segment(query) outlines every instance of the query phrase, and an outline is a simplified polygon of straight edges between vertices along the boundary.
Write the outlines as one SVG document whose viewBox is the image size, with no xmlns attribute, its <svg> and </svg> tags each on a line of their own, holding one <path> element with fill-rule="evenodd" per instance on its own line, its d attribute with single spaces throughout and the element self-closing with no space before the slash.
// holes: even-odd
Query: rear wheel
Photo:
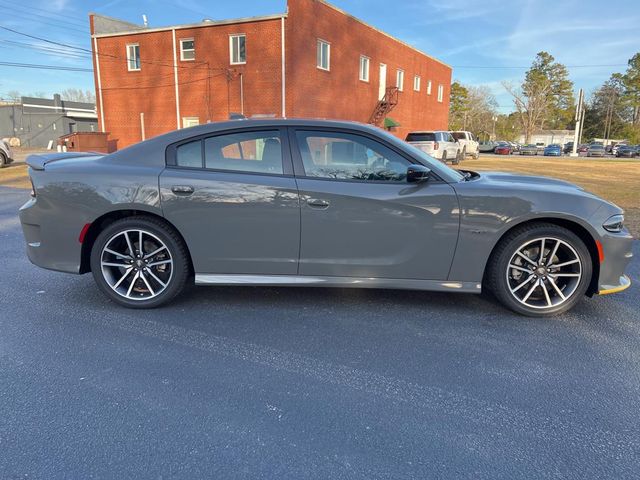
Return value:
<svg viewBox="0 0 640 480">
<path fill-rule="evenodd" d="M 524 315 L 540 317 L 549 316 L 565 312 L 572 308 L 585 294 L 591 279 L 592 271 L 592 264 L 589 252 L 583 241 L 571 231 L 553 224 L 540 223 L 526 226 L 515 230 L 502 239 L 492 257 L 487 276 L 488 287 L 505 306 Z"/>
<path fill-rule="evenodd" d="M 91 251 L 91 267 L 94 278 L 98 286 L 107 297 L 119 304 L 131 308 L 154 308 L 169 301 L 183 290 L 189 274 L 189 261 L 187 252 L 182 240 L 174 230 L 161 221 L 150 217 L 130 217 L 115 222 L 107 227 L 98 236 Z"/>
<path fill-rule="evenodd" d="M 0 152 L 0 168 L 3 168 L 8 165 L 8 160 L 4 153 L 2 152 Z"/>
</svg>

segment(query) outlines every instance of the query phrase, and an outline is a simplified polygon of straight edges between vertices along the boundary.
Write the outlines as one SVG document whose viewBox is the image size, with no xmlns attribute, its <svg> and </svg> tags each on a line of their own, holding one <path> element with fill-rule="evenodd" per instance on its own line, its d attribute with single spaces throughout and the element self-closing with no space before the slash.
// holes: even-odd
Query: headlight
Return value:
<svg viewBox="0 0 640 480">
<path fill-rule="evenodd" d="M 612 216 L 604 222 L 603 227 L 606 230 L 613 233 L 618 233 L 622 231 L 624 227 L 624 215 L 620 214 Z"/>
</svg>

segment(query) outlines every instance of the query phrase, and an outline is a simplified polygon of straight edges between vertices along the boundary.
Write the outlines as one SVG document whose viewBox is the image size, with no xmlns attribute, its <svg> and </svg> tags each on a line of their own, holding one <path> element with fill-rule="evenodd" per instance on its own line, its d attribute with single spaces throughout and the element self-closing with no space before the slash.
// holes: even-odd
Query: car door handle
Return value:
<svg viewBox="0 0 640 480">
<path fill-rule="evenodd" d="M 312 208 L 319 209 L 326 209 L 328 208 L 330 204 L 328 201 L 320 199 L 313 199 L 313 198 L 307 200 L 307 205 Z"/>
<path fill-rule="evenodd" d="M 171 191 L 175 194 L 180 195 L 190 195 L 194 193 L 194 189 L 192 186 L 184 185 L 175 185 L 171 187 Z"/>
</svg>

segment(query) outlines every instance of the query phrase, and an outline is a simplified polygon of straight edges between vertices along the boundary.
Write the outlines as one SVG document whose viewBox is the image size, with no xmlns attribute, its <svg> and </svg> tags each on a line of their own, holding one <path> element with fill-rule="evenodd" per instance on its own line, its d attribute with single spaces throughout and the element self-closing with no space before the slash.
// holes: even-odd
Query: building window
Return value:
<svg viewBox="0 0 640 480">
<path fill-rule="evenodd" d="M 399 69 L 400 70 L 397 70 L 396 86 L 400 92 L 404 90 L 404 71 Z"/>
<path fill-rule="evenodd" d="M 141 69 L 140 62 L 140 49 L 139 44 L 128 44 L 126 48 L 127 48 L 127 66 L 129 71 L 138 71 Z"/>
<path fill-rule="evenodd" d="M 443 95 L 444 89 L 443 85 L 439 85 L 438 88 L 437 101 L 439 102 L 443 102 Z"/>
<path fill-rule="evenodd" d="M 180 39 L 180 57 L 181 61 L 191 61 L 195 60 L 195 51 L 194 38 L 188 39 Z"/>
<path fill-rule="evenodd" d="M 246 35 L 242 34 L 240 35 L 234 35 L 230 36 L 230 64 L 246 64 Z"/>
<path fill-rule="evenodd" d="M 317 42 L 317 68 L 328 71 L 330 70 L 330 45 L 327 41 L 319 40 Z"/>
<path fill-rule="evenodd" d="M 432 82 L 430 79 L 427 83 L 427 94 L 430 95 L 431 95 L 432 91 Z"/>
<path fill-rule="evenodd" d="M 364 56 L 360 56 L 360 63 L 359 78 L 361 81 L 368 82 L 369 80 L 369 74 L 370 60 L 368 57 Z"/>
<path fill-rule="evenodd" d="M 199 125 L 199 117 L 183 117 L 182 122 L 183 120 L 183 128 L 188 128 L 190 127 Z"/>
<path fill-rule="evenodd" d="M 415 76 L 414 77 L 414 91 L 420 91 L 421 85 L 421 77 L 417 75 Z"/>
</svg>

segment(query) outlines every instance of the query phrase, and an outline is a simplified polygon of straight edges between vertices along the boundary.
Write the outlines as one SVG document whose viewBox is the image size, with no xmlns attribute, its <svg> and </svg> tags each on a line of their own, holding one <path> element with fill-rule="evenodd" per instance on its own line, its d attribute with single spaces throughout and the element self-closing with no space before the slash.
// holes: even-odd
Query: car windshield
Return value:
<svg viewBox="0 0 640 480">
<path fill-rule="evenodd" d="M 414 133 L 409 133 L 406 138 L 406 142 L 418 142 L 435 141 L 436 137 L 434 132 L 418 132 Z"/>
</svg>

